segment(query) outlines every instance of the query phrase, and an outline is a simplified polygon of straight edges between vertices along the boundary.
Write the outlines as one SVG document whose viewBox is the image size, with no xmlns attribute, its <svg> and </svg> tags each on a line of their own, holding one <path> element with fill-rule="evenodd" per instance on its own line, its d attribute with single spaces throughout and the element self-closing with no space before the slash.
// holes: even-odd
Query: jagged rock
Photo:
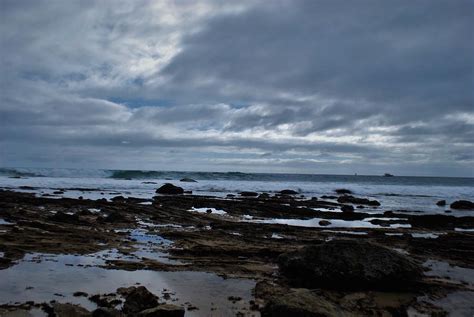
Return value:
<svg viewBox="0 0 474 317">
<path fill-rule="evenodd" d="M 378 245 L 363 241 L 347 240 L 333 240 L 322 244 L 306 247 L 302 250 L 281 255 L 278 260 L 281 274 L 294 286 L 309 288 L 324 288 L 346 290 L 364 290 L 368 289 L 381 290 L 407 289 L 422 277 L 422 269 L 419 264 L 399 253 Z"/>
<path fill-rule="evenodd" d="M 465 200 L 459 200 L 454 202 L 449 206 L 453 209 L 474 210 L 474 202 L 469 201 Z"/>
<path fill-rule="evenodd" d="M 138 316 L 143 317 L 182 317 L 185 315 L 185 311 L 183 307 L 178 306 L 170 304 L 164 304 L 156 307 L 144 310 L 139 313 Z"/>
<path fill-rule="evenodd" d="M 53 305 L 52 303 L 53 310 L 56 316 L 59 317 L 89 317 L 91 316 L 91 312 L 80 306 L 67 303 L 66 304 L 58 303 L 54 303 Z"/>
<path fill-rule="evenodd" d="M 283 190 L 279 192 L 281 195 L 294 195 L 298 194 L 298 192 L 293 190 L 287 189 Z"/>
<path fill-rule="evenodd" d="M 344 195 L 342 196 L 341 196 L 336 200 L 340 203 L 350 203 L 362 205 L 379 206 L 380 206 L 380 203 L 379 202 L 375 200 L 371 200 L 363 198 L 359 198 L 349 195 Z"/>
<path fill-rule="evenodd" d="M 144 286 L 129 288 L 129 291 L 125 298 L 125 302 L 123 306 L 123 311 L 128 314 L 134 314 L 150 308 L 155 308 L 158 304 L 158 297 L 153 294 L 147 290 Z"/>
<path fill-rule="evenodd" d="M 183 188 L 176 186 L 170 183 L 167 183 L 165 184 L 156 190 L 156 193 L 160 194 L 173 195 L 183 194 L 184 192 Z"/>
</svg>

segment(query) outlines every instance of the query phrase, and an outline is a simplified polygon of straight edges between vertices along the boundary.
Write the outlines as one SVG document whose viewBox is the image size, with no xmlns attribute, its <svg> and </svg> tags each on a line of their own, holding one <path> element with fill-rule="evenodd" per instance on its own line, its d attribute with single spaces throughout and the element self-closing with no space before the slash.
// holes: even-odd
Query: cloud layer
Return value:
<svg viewBox="0 0 474 317">
<path fill-rule="evenodd" d="M 386 2 L 367 0 L 350 3 L 343 1 L 243 1 L 238 3 L 217 1 L 77 1 L 2 1 L 0 5 L 0 90 L 0 165 L 24 165 L 147 169 L 226 170 L 281 172 L 379 174 L 387 171 L 399 174 L 474 176 L 474 4 L 471 0 L 445 1 L 408 1 Z"/>
</svg>

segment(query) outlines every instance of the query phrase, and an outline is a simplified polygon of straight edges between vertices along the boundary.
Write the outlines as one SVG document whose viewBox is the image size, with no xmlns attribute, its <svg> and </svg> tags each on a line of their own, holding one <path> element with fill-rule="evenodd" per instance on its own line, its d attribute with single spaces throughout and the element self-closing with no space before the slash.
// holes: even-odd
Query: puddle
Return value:
<svg viewBox="0 0 474 317">
<path fill-rule="evenodd" d="M 224 210 L 212 208 L 199 208 L 191 207 L 193 208 L 188 211 L 191 211 L 201 213 L 207 213 L 221 215 L 225 215 L 228 213 L 224 211 Z"/>
<path fill-rule="evenodd" d="M 271 238 L 274 239 L 283 239 L 284 237 L 275 233 L 272 233 L 272 234 Z"/>
<path fill-rule="evenodd" d="M 322 230 L 322 232 L 333 233 L 345 234 L 358 235 L 365 235 L 369 234 L 367 232 L 355 231 L 350 231 L 332 230 Z"/>
<path fill-rule="evenodd" d="M 7 221 L 6 221 L 2 218 L 0 218 L 0 225 L 13 225 L 15 224 Z"/>
<path fill-rule="evenodd" d="M 431 270 L 424 273 L 429 276 L 447 278 L 451 281 L 471 285 L 469 286 L 474 287 L 474 269 L 465 268 L 457 266 L 453 266 L 446 262 L 434 260 L 429 260 L 422 264 Z"/>
<path fill-rule="evenodd" d="M 161 293 L 165 289 L 175 293 L 169 302 L 179 305 L 184 305 L 187 301 L 200 309 L 186 312 L 186 316 L 235 316 L 240 309 L 249 309 L 249 300 L 253 300 L 252 291 L 256 281 L 243 279 L 224 279 L 212 273 L 198 272 L 158 272 L 146 270 L 129 271 L 115 270 L 109 270 L 89 265 L 103 262 L 103 258 L 96 254 L 87 256 L 63 255 L 58 256 L 39 254 L 27 254 L 24 259 L 14 266 L 4 270 L 0 270 L 0 304 L 31 301 L 39 303 L 54 300 L 64 303 L 68 302 L 80 305 L 90 310 L 95 309 L 96 305 L 84 297 L 74 297 L 73 293 L 79 291 L 85 292 L 91 295 L 115 292 L 117 288 L 135 285 L 143 285 L 162 299 Z M 240 297 L 244 300 L 233 303 L 228 300 L 229 295 Z"/>
<path fill-rule="evenodd" d="M 266 219 L 252 220 L 252 222 L 260 223 L 275 224 L 284 224 L 292 226 L 309 227 L 340 228 L 338 227 L 345 228 L 408 228 L 412 227 L 408 224 L 390 224 L 386 226 L 376 225 L 364 220 L 353 221 L 349 221 L 336 219 L 311 218 L 313 219 Z M 330 225 L 323 226 L 318 223 L 323 220 L 326 221 L 330 221 Z"/>
<path fill-rule="evenodd" d="M 405 234 L 401 233 L 385 233 L 385 235 L 390 236 L 402 236 Z"/>
<path fill-rule="evenodd" d="M 411 236 L 414 238 L 419 238 L 432 239 L 436 239 L 441 235 L 445 233 L 437 233 L 439 234 L 431 233 L 411 233 Z"/>
<path fill-rule="evenodd" d="M 468 228 L 470 229 L 462 228 L 455 228 L 454 230 L 458 232 L 474 232 L 474 228 Z"/>
</svg>

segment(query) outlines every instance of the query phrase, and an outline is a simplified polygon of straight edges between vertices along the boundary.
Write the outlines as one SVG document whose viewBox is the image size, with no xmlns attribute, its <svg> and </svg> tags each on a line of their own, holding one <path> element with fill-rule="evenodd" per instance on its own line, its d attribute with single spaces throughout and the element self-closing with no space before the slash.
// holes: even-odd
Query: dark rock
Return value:
<svg viewBox="0 0 474 317">
<path fill-rule="evenodd" d="M 143 181 L 142 184 L 158 184 L 156 182 L 150 181 Z"/>
<path fill-rule="evenodd" d="M 144 310 L 139 313 L 138 316 L 143 317 L 183 317 L 185 314 L 185 309 L 182 307 L 170 304 L 163 304 L 156 307 Z"/>
<path fill-rule="evenodd" d="M 81 222 L 78 215 L 76 214 L 67 214 L 63 212 L 60 211 L 53 215 L 48 217 L 48 219 L 55 222 L 59 222 L 73 224 L 80 224 Z"/>
<path fill-rule="evenodd" d="M 407 289 L 420 279 L 423 271 L 420 265 L 397 252 L 381 246 L 363 241 L 351 240 L 334 240 L 318 245 L 309 246 L 299 251 L 283 254 L 278 259 L 281 274 L 288 279 L 291 285 L 298 287 L 313 288 L 324 288 L 344 290 L 390 290 Z"/>
<path fill-rule="evenodd" d="M 123 214 L 115 211 L 116 212 L 112 212 L 107 216 L 105 217 L 104 221 L 110 223 L 119 223 L 128 222 L 128 218 Z"/>
<path fill-rule="evenodd" d="M 330 301 L 326 298 L 307 289 L 292 289 L 287 292 L 271 296 L 265 306 L 261 311 L 261 317 L 284 317 L 288 316 L 297 317 L 318 317 L 335 316 L 344 317 L 357 316 L 348 311 L 344 311 L 342 307 L 336 303 Z"/>
<path fill-rule="evenodd" d="M 446 200 L 441 200 L 437 202 L 436 205 L 439 206 L 445 206 L 446 204 Z"/>
<path fill-rule="evenodd" d="M 324 195 L 320 197 L 323 199 L 337 199 L 338 197 L 330 195 Z"/>
<path fill-rule="evenodd" d="M 176 186 L 170 183 L 167 183 L 165 184 L 156 190 L 156 193 L 161 194 L 170 195 L 174 195 L 183 194 L 184 192 L 183 188 Z"/>
<path fill-rule="evenodd" d="M 354 207 L 350 205 L 344 205 L 341 207 L 341 211 L 345 213 L 349 213 L 354 211 Z"/>
<path fill-rule="evenodd" d="M 270 198 L 270 195 L 267 193 L 263 193 L 259 195 L 258 198 L 262 199 L 266 199 Z"/>
<path fill-rule="evenodd" d="M 327 226 L 331 224 L 331 222 L 327 220 L 321 220 L 320 222 L 319 220 L 319 225 L 322 226 Z"/>
<path fill-rule="evenodd" d="M 125 202 L 126 200 L 126 198 L 122 196 L 116 196 L 112 198 L 111 197 L 111 201 L 116 202 Z"/>
<path fill-rule="evenodd" d="M 75 292 L 74 291 L 73 296 L 78 297 L 86 297 L 89 295 L 85 292 L 77 291 L 79 292 Z"/>
<path fill-rule="evenodd" d="M 362 205 L 379 206 L 380 206 L 380 203 L 379 202 L 375 200 L 371 200 L 363 198 L 359 198 L 349 195 L 343 195 L 345 196 L 341 196 L 336 200 L 340 203 L 350 203 Z"/>
<path fill-rule="evenodd" d="M 244 192 L 240 192 L 239 194 L 244 197 L 257 197 L 258 195 L 258 193 L 254 192 L 246 191 L 242 191 Z"/>
<path fill-rule="evenodd" d="M 118 310 L 112 308 L 100 307 L 98 308 L 92 312 L 92 317 L 120 317 L 124 316 L 123 313 Z"/>
<path fill-rule="evenodd" d="M 66 304 L 58 303 L 53 303 L 52 305 L 55 316 L 60 317 L 89 317 L 91 316 L 91 312 L 80 306 L 67 303 Z"/>
<path fill-rule="evenodd" d="M 298 194 L 298 192 L 293 190 L 287 189 L 283 190 L 279 192 L 281 195 L 294 195 Z"/>
<path fill-rule="evenodd" d="M 187 190 L 187 191 L 182 192 L 185 194 L 192 194 L 192 191 L 191 190 Z"/>
<path fill-rule="evenodd" d="M 64 194 L 64 191 L 54 191 L 53 194 L 57 195 Z"/>
<path fill-rule="evenodd" d="M 352 194 L 352 191 L 347 189 L 337 189 L 334 191 L 338 194 Z"/>
<path fill-rule="evenodd" d="M 233 198 L 236 196 L 233 194 L 227 194 L 226 197 L 229 198 Z"/>
<path fill-rule="evenodd" d="M 365 206 L 361 205 L 359 205 L 355 208 L 360 209 L 365 209 Z"/>
<path fill-rule="evenodd" d="M 189 178 L 184 178 L 179 181 L 181 182 L 198 182 L 196 180 Z"/>
<path fill-rule="evenodd" d="M 158 304 L 158 297 L 153 294 L 147 290 L 144 286 L 135 287 L 131 288 L 125 298 L 125 302 L 123 306 L 123 311 L 128 314 L 134 314 L 150 308 L 155 308 Z"/>
<path fill-rule="evenodd" d="M 26 190 L 34 190 L 37 188 L 30 186 L 19 186 L 19 189 Z"/>
<path fill-rule="evenodd" d="M 474 210 L 474 202 L 469 201 L 465 200 L 459 200 L 454 202 L 450 205 L 451 209 L 457 209 L 470 210 Z"/>
</svg>

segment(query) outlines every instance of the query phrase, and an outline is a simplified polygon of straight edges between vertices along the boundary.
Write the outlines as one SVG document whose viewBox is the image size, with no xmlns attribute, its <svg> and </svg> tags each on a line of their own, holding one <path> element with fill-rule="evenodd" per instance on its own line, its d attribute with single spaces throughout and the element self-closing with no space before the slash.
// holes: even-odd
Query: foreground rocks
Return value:
<svg viewBox="0 0 474 317">
<path fill-rule="evenodd" d="M 345 290 L 351 289 L 360 290 L 387 290 L 406 289 L 418 282 L 422 275 L 422 269 L 417 263 L 396 252 L 375 244 L 350 240 L 334 240 L 318 245 L 308 246 L 299 251 L 284 254 L 279 257 L 279 264 L 281 275 L 287 279 L 290 284 L 297 287 L 338 289 Z"/>
</svg>

